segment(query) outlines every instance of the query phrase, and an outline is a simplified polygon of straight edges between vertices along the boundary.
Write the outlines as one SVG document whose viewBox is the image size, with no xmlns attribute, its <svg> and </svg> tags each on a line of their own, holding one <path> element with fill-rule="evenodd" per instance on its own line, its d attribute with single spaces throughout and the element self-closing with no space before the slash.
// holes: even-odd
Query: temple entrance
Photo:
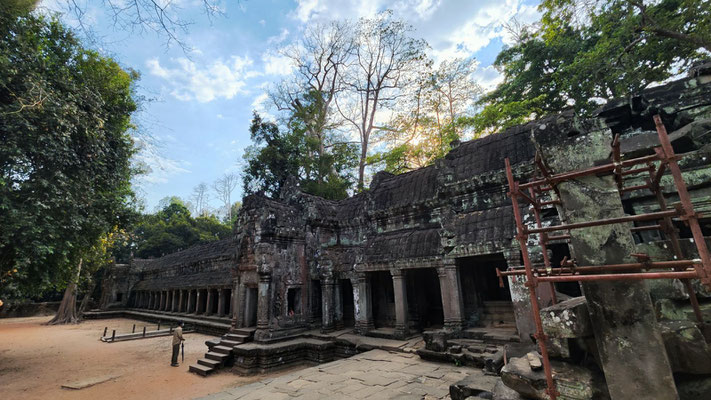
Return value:
<svg viewBox="0 0 711 400">
<path fill-rule="evenodd" d="M 395 327 L 395 317 L 394 290 L 391 276 L 389 271 L 368 272 L 371 288 L 371 296 L 373 317 L 373 321 L 376 328 L 387 327 Z"/>
<path fill-rule="evenodd" d="M 353 327 L 355 324 L 354 301 L 353 294 L 353 288 L 350 279 L 341 279 L 340 284 L 341 302 L 343 310 L 342 321 L 344 327 Z"/>
<path fill-rule="evenodd" d="M 316 324 L 320 324 L 322 320 L 322 286 L 320 280 L 311 280 L 311 314 L 312 322 Z"/>
<path fill-rule="evenodd" d="M 439 278 L 436 269 L 432 268 L 422 268 L 420 269 L 408 269 L 406 272 L 408 311 L 411 330 L 420 331 L 427 329 L 443 328 L 444 318 Z"/>
<path fill-rule="evenodd" d="M 257 323 L 257 288 L 253 288 L 247 287 L 245 295 L 244 316 L 244 327 L 255 327 Z"/>
<path fill-rule="evenodd" d="M 218 314 L 218 310 L 219 290 L 215 289 L 210 289 L 211 296 L 207 296 L 210 298 L 210 302 L 208 310 L 208 314 L 214 315 Z"/>
<path fill-rule="evenodd" d="M 203 289 L 202 289 L 198 291 L 199 295 L 198 296 L 198 302 L 197 306 L 196 311 L 197 314 L 201 314 L 205 313 L 207 305 L 207 290 Z"/>
<path fill-rule="evenodd" d="M 500 287 L 496 269 L 505 270 L 508 266 L 502 253 L 490 254 L 457 259 L 463 296 L 464 319 L 469 326 L 511 326 L 515 324 L 510 292 L 507 278 L 503 280 L 504 287 Z"/>
</svg>

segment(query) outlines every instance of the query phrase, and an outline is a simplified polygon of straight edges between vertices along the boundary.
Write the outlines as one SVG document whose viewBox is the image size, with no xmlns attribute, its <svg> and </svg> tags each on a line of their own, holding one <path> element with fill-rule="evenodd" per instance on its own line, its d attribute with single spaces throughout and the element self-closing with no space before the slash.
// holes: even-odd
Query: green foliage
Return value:
<svg viewBox="0 0 711 400">
<path fill-rule="evenodd" d="M 247 164 L 244 170 L 243 179 L 244 193 L 249 194 L 259 192 L 271 197 L 276 197 L 289 178 L 294 176 L 304 192 L 330 199 L 340 199 L 346 197 L 354 182 L 354 178 L 351 172 L 357 164 L 357 146 L 336 135 L 325 132 L 320 136 L 307 134 L 307 126 L 312 120 L 313 116 L 309 112 L 310 107 L 302 107 L 299 112 L 293 113 L 285 129 L 280 129 L 276 123 L 265 121 L 255 112 L 250 129 L 253 145 L 248 148 L 245 157 Z M 304 103 L 310 100 L 303 98 Z"/>
<path fill-rule="evenodd" d="M 246 165 L 243 176 L 243 187 L 245 195 L 259 192 L 271 197 L 277 196 L 289 177 L 299 175 L 301 155 L 305 153 L 305 145 L 303 135 L 299 134 L 282 133 L 276 123 L 263 120 L 258 113 L 254 112 L 250 128 L 250 134 L 253 145 L 248 148 L 245 154 Z"/>
<path fill-rule="evenodd" d="M 107 233 L 117 226 L 124 226 L 131 217 L 130 203 L 133 199 L 130 183 L 132 172 L 129 160 L 134 150 L 132 141 L 127 132 L 131 127 L 130 116 L 136 108 L 132 86 L 138 75 L 131 71 L 125 71 L 114 61 L 82 47 L 74 35 L 55 20 L 32 16 L 13 17 L 0 13 L 0 163 L 0 275 L 2 279 L 1 296 L 35 296 L 51 289 L 61 289 L 73 276 L 78 261 Z"/>
<path fill-rule="evenodd" d="M 641 1 L 616 0 L 608 1 L 591 0 L 580 2 L 569 0 L 546 0 L 540 7 L 544 14 L 538 29 L 520 31 L 516 45 L 501 51 L 494 64 L 504 73 L 504 82 L 480 101 L 483 111 L 470 121 L 478 132 L 489 133 L 573 106 L 582 114 L 589 113 L 605 101 L 641 90 L 653 83 L 668 79 L 704 57 L 701 48 L 711 50 L 711 8 L 703 0 L 664 0 L 648 4 Z"/>
<path fill-rule="evenodd" d="M 134 229 L 133 234 L 136 245 L 134 256 L 141 258 L 149 258 L 158 257 L 188 248 L 194 245 L 227 238 L 232 234 L 231 226 L 224 224 L 214 216 L 204 216 L 192 218 L 188 209 L 179 201 L 175 201 L 168 204 L 161 210 L 154 214 L 142 216 Z"/>
<path fill-rule="evenodd" d="M 436 70 L 428 62 L 417 72 L 418 77 L 400 100 L 400 107 L 388 124 L 377 132 L 376 141 L 385 144 L 386 150 L 368 157 L 368 163 L 396 174 L 409 171 L 429 165 L 449 152 L 451 141 L 459 140 L 466 134 L 470 126 L 468 122 L 472 114 L 472 105 L 482 89 L 474 82 L 472 75 L 475 70 L 475 58 L 443 61 Z"/>
</svg>

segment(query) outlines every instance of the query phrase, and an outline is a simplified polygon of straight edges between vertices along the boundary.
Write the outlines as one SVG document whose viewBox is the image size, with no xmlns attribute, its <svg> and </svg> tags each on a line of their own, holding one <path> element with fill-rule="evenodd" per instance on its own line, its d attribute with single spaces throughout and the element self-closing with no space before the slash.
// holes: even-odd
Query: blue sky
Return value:
<svg viewBox="0 0 711 400">
<path fill-rule="evenodd" d="M 115 57 L 123 66 L 140 71 L 139 93 L 150 100 L 136 118 L 142 129 L 153 136 L 156 148 L 139 156 L 151 167 L 151 172 L 135 180 L 139 194 L 144 197 L 147 211 L 152 211 L 162 197 L 174 195 L 189 199 L 194 187 L 203 181 L 208 185 L 227 172 L 240 172 L 243 150 L 250 144 L 248 128 L 253 108 L 262 111 L 269 109 L 264 90 L 289 72 L 288 65 L 278 54 L 280 48 L 299 38 L 299 34 L 309 23 L 334 19 L 367 17 L 385 9 L 392 9 L 395 16 L 412 24 L 417 37 L 424 38 L 430 46 L 429 56 L 438 61 L 454 57 L 474 57 L 480 62 L 474 76 L 485 88 L 496 84 L 499 75 L 490 65 L 509 38 L 502 25 L 514 17 L 525 24 L 538 19 L 535 0 L 483 0 L 479 1 L 413 0 L 386 1 L 374 0 L 240 0 L 225 0 L 220 4 L 225 15 L 209 18 L 205 15 L 201 0 L 173 0 L 171 4 L 180 6 L 180 17 L 193 22 L 180 37 L 193 49 L 186 53 L 178 46 L 166 46 L 165 39 L 152 32 L 124 31 L 112 26 L 109 16 L 99 0 L 84 0 L 87 12 L 85 19 L 96 31 L 100 50 Z M 42 10 L 61 10 L 66 0 L 44 0 L 39 4 Z M 66 14 L 63 18 L 69 26 L 76 26 L 76 20 Z M 239 186 L 233 194 L 232 199 L 240 199 L 242 194 Z M 212 194 L 210 203 L 217 208 L 219 201 Z"/>
</svg>

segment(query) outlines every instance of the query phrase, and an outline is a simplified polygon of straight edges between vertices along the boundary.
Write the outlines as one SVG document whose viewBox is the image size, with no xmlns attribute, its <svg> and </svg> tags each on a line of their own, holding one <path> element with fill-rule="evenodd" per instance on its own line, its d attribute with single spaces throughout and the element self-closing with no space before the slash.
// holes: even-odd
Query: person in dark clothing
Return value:
<svg viewBox="0 0 711 400">
<path fill-rule="evenodd" d="M 182 335 L 184 323 L 180 321 L 177 328 L 173 331 L 172 342 L 172 355 L 171 366 L 175 367 L 179 367 L 178 361 L 178 357 L 180 349 L 181 342 L 184 341 L 183 335 Z"/>
</svg>

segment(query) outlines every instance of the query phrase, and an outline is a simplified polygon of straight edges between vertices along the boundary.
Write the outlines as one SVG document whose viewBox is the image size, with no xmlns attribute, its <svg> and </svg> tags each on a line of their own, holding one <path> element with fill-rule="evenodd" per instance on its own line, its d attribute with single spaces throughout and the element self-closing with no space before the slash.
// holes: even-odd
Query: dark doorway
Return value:
<svg viewBox="0 0 711 400">
<path fill-rule="evenodd" d="M 547 246 L 551 253 L 551 267 L 559 267 L 564 257 L 568 257 L 570 260 L 570 253 L 568 245 L 564 243 L 558 244 L 550 244 Z M 560 292 L 572 297 L 577 297 L 582 295 L 582 291 L 578 282 L 557 282 L 555 285 L 556 291 Z"/>
<path fill-rule="evenodd" d="M 203 290 L 199 290 L 199 300 L 197 310 L 197 314 L 201 314 L 205 313 L 207 304 L 207 290 L 201 289 Z"/>
<path fill-rule="evenodd" d="M 256 326 L 257 320 L 257 288 L 251 288 L 247 287 L 245 295 L 244 316 L 244 323 L 245 327 L 251 327 Z"/>
<path fill-rule="evenodd" d="M 410 328 L 420 331 L 427 329 L 432 329 L 441 328 L 444 323 L 444 319 L 439 278 L 436 269 L 432 268 L 423 268 L 421 269 L 408 269 L 406 275 L 408 308 L 410 324 Z"/>
<path fill-rule="evenodd" d="M 385 327 L 395 327 L 395 315 L 394 290 L 391 276 L 389 271 L 377 271 L 368 273 L 370 282 L 371 299 L 373 310 L 373 320 L 376 328 Z"/>
<path fill-rule="evenodd" d="M 300 315 L 302 311 L 301 304 L 301 288 L 289 288 L 287 291 L 287 315 L 292 316 L 296 315 Z"/>
<path fill-rule="evenodd" d="M 218 314 L 218 310 L 219 290 L 217 289 L 211 289 L 212 294 L 210 308 L 210 314 L 214 314 L 212 315 Z"/>
<path fill-rule="evenodd" d="M 507 269 L 507 263 L 502 253 L 490 254 L 457 259 L 463 298 L 464 316 L 469 326 L 511 325 L 515 323 L 512 306 L 508 280 L 504 278 L 502 288 L 496 272 L 497 268 L 502 271 Z"/>
<path fill-rule="evenodd" d="M 311 280 L 311 317 L 313 322 L 317 324 L 321 322 L 322 318 L 322 288 L 320 280 Z"/>
<path fill-rule="evenodd" d="M 345 327 L 351 327 L 355 325 L 354 301 L 353 294 L 353 290 L 351 282 L 349 279 L 341 279 L 340 282 L 341 302 L 343 310 L 342 322 Z"/>
</svg>

